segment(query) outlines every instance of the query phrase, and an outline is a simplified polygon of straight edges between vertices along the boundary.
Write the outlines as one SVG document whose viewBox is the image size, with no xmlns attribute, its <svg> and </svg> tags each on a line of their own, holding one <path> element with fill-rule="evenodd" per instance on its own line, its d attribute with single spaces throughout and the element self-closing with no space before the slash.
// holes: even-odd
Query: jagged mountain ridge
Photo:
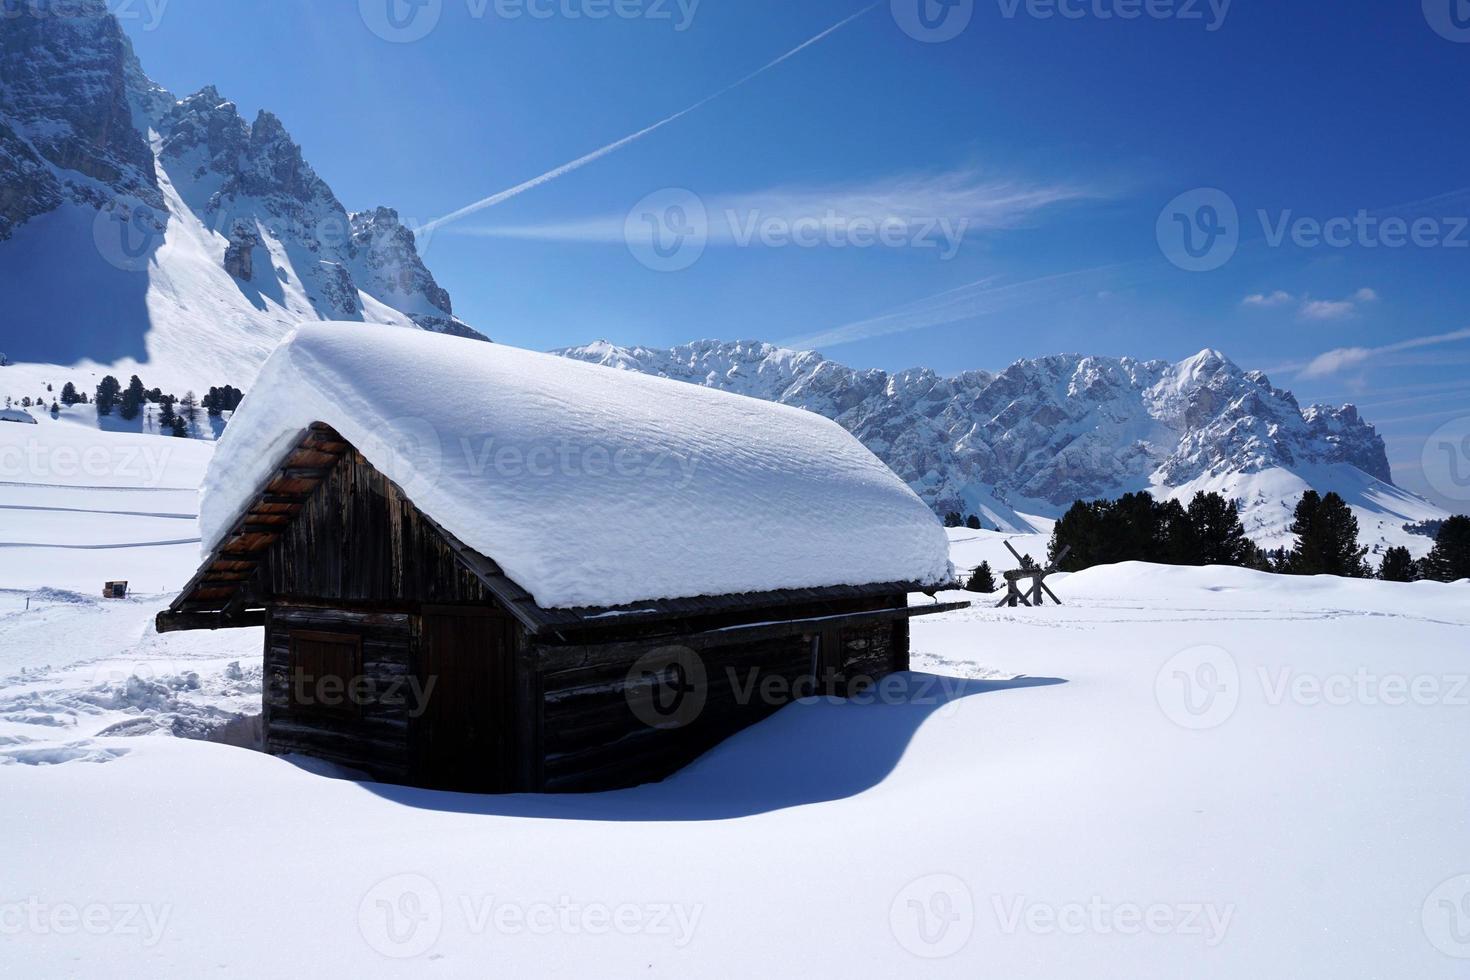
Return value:
<svg viewBox="0 0 1470 980">
<path fill-rule="evenodd" d="M 621 347 L 605 342 L 557 351 L 563 356 L 717 388 L 808 409 L 832 418 L 862 440 L 938 512 L 975 513 L 1007 530 L 1035 528 L 1032 516 L 1055 517 L 1077 499 L 1092 499 L 1142 489 L 1166 494 L 1213 488 L 1241 500 L 1248 527 L 1259 540 L 1280 543 L 1296 496 L 1306 486 L 1338 490 L 1397 543 L 1402 523 L 1435 508 L 1394 487 L 1383 440 L 1352 406 L 1302 408 L 1290 392 L 1274 387 L 1263 373 L 1243 370 L 1218 351 L 1208 350 L 1178 363 L 1064 354 L 1020 361 L 997 374 L 977 370 L 948 378 L 926 368 L 895 372 L 853 369 L 813 353 L 787 350 L 766 343 L 703 341 L 668 349 Z"/>
<path fill-rule="evenodd" d="M 307 161 L 279 119 L 264 110 L 249 122 L 212 86 L 180 99 L 147 78 L 125 34 L 102 0 L 80 0 L 53 8 L 41 0 L 17 0 L 0 20 L 0 284 L 7 295 L 7 319 L 19 325 L 6 349 L 14 361 L 135 365 L 195 382 L 247 384 L 273 344 L 297 322 L 324 319 L 390 323 L 470 336 L 481 336 L 454 316 L 451 299 L 423 263 L 413 233 L 389 207 L 350 213 Z"/>
</svg>

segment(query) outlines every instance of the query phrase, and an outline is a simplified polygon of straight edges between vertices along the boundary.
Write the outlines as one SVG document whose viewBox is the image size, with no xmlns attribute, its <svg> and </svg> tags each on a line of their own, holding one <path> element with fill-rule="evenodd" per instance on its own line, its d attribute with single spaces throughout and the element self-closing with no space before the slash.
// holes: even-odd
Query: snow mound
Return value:
<svg viewBox="0 0 1470 980">
<path fill-rule="evenodd" d="M 809 411 L 558 357 L 445 336 L 352 323 L 304 325 L 277 348 L 225 432 L 205 479 L 200 525 L 206 554 L 215 548 L 302 432 L 312 421 L 329 423 L 404 491 L 420 509 L 469 546 L 493 559 L 544 608 L 621 605 L 646 600 L 829 586 L 901 582 L 939 585 L 951 577 L 946 534 L 919 497 L 838 424 Z"/>
</svg>

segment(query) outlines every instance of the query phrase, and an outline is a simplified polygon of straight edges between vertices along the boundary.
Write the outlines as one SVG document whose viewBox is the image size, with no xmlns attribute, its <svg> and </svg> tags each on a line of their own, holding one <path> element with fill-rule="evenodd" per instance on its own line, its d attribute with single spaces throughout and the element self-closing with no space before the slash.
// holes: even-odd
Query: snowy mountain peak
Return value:
<svg viewBox="0 0 1470 980">
<path fill-rule="evenodd" d="M 701 341 L 664 350 L 599 343 L 558 352 L 564 356 L 685 381 L 797 406 L 831 417 L 858 436 L 937 511 L 974 512 L 1007 529 L 1025 530 L 1033 526 L 1026 515 L 1055 516 L 1077 499 L 1109 497 L 1140 488 L 1167 493 L 1209 488 L 1243 499 L 1256 536 L 1268 542 L 1279 536 L 1290 513 L 1282 504 L 1308 485 L 1337 490 L 1354 501 L 1366 500 L 1364 487 L 1378 483 L 1377 499 L 1396 501 L 1391 523 L 1420 519 L 1434 508 L 1393 487 L 1383 440 L 1352 406 L 1300 408 L 1291 393 L 1274 388 L 1262 373 L 1244 371 L 1220 351 L 1207 349 L 1178 363 L 1064 354 L 1018 361 L 996 375 L 978 370 L 947 378 L 926 367 L 894 372 L 852 369 L 814 353 L 787 350 L 754 341 Z M 1273 490 L 1260 491 L 1264 474 L 1291 473 L 1291 477 L 1265 480 Z"/>
<path fill-rule="evenodd" d="M 390 208 L 350 213 L 311 165 L 281 119 L 265 109 L 249 122 L 213 84 L 179 99 L 147 77 L 116 20 L 101 0 L 74 0 L 62 15 L 42 0 L 13 0 L 0 26 L 0 280 L 22 336 L 6 345 L 13 360 L 67 365 L 86 361 L 187 387 L 249 383 L 276 342 L 296 324 L 326 319 L 380 323 L 481 337 L 454 316 L 450 298 L 423 263 L 413 234 Z"/>
</svg>

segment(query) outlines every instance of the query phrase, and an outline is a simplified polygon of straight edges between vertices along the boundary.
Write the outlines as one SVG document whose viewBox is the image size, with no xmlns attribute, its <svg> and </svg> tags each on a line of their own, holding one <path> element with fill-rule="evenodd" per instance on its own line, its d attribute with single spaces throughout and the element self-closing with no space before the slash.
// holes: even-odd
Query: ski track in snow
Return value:
<svg viewBox="0 0 1470 980">
<path fill-rule="evenodd" d="M 197 521 L 197 514 L 153 513 L 149 512 L 121 511 L 101 509 L 93 509 L 15 505 L 0 505 L 0 510 L 59 513 L 102 514 L 114 516 L 142 517 L 193 521 Z"/>
</svg>

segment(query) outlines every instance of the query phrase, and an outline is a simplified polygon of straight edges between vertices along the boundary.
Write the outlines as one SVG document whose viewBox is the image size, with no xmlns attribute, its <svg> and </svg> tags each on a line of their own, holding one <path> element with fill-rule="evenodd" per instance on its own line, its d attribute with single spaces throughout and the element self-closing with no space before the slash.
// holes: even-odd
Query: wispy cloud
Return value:
<svg viewBox="0 0 1470 980">
<path fill-rule="evenodd" d="M 1101 192 L 1076 184 L 1035 182 L 985 177 L 971 169 L 931 175 L 905 175 L 857 183 L 787 186 L 704 197 L 709 245 L 760 243 L 757 229 L 777 226 L 787 228 L 807 226 L 820 233 L 850 231 L 861 224 L 873 229 L 892 228 L 907 236 L 937 225 L 962 237 L 968 233 L 1015 228 L 1035 222 L 1040 211 L 1058 204 L 1103 196 Z M 630 223 L 627 213 L 532 225 L 461 226 L 454 233 L 488 237 L 622 245 L 630 231 L 652 235 L 652 229 Z"/>
<path fill-rule="evenodd" d="M 1299 313 L 1304 319 L 1322 321 L 1340 320 L 1351 316 L 1357 312 L 1361 306 L 1378 301 L 1378 294 L 1370 288 L 1362 288 L 1349 297 L 1341 300 L 1317 300 L 1305 299 Z"/>
<path fill-rule="evenodd" d="M 1248 296 L 1242 301 L 1242 305 L 1254 307 L 1274 307 L 1294 303 L 1294 296 L 1282 290 L 1277 290 L 1268 294 L 1264 293 L 1259 293 Z"/>
<path fill-rule="evenodd" d="M 1301 309 L 1301 316 L 1305 319 L 1322 321 L 1343 319 L 1351 315 L 1356 309 L 1356 304 L 1349 300 L 1334 301 L 1324 300 L 1311 300 L 1304 303 Z"/>
<path fill-rule="evenodd" d="M 1357 313 L 1362 305 L 1375 302 L 1380 298 L 1374 289 L 1363 287 L 1347 298 L 1336 300 L 1313 299 L 1305 295 L 1298 297 L 1284 290 L 1248 295 L 1242 301 L 1243 306 L 1255 308 L 1275 308 L 1299 303 L 1299 315 L 1305 320 L 1328 321 L 1345 319 Z"/>
<path fill-rule="evenodd" d="M 880 0 L 867 6 L 721 89 L 689 106 L 642 129 L 571 161 L 505 190 L 481 199 L 425 225 L 422 231 L 429 232 L 474 213 L 495 206 L 590 164 L 617 151 L 698 110 L 771 70 L 810 47 L 818 43 L 879 6 Z"/>
<path fill-rule="evenodd" d="M 1331 350 L 1319 355 L 1300 369 L 1300 378 L 1319 378 L 1331 376 L 1347 369 L 1361 365 L 1386 355 L 1404 351 L 1452 343 L 1470 339 L 1470 328 L 1447 333 L 1414 338 L 1383 346 L 1370 348 L 1362 347 L 1348 347 Z"/>
</svg>

